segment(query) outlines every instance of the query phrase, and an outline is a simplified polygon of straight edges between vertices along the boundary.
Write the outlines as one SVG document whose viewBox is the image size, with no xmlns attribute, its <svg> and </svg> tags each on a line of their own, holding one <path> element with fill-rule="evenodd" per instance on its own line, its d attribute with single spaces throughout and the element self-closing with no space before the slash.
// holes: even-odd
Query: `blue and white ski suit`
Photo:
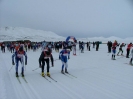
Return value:
<svg viewBox="0 0 133 99">
<path fill-rule="evenodd" d="M 62 70 L 64 69 L 64 65 L 66 69 L 68 66 L 67 61 L 68 63 L 68 59 L 70 59 L 70 51 L 68 50 L 64 49 L 60 52 L 59 56 L 62 62 Z"/>
<path fill-rule="evenodd" d="M 15 58 L 16 68 L 16 72 L 18 72 L 19 60 L 22 66 L 22 72 L 24 72 L 24 60 L 23 56 L 25 56 L 25 61 L 27 64 L 27 55 L 25 51 L 16 51 L 12 56 L 12 62 L 14 62 L 14 56 Z"/>
</svg>

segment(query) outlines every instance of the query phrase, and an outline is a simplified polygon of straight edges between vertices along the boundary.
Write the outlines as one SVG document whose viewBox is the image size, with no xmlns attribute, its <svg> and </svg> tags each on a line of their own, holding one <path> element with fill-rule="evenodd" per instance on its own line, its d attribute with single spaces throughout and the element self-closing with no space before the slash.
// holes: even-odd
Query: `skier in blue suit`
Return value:
<svg viewBox="0 0 133 99">
<path fill-rule="evenodd" d="M 15 57 L 16 67 L 16 77 L 20 77 L 18 76 L 18 72 L 19 60 L 22 66 L 21 74 L 23 78 L 24 76 L 24 60 L 23 56 L 25 56 L 25 65 L 27 65 L 27 55 L 25 51 L 24 52 L 23 47 L 20 47 L 18 51 L 14 51 L 16 52 L 12 55 L 12 65 L 15 65 L 14 61 L 14 57 Z"/>
<path fill-rule="evenodd" d="M 62 66 L 61 73 L 65 74 L 64 73 L 64 65 L 65 67 L 65 73 L 68 73 L 67 68 L 68 68 L 68 64 L 67 63 L 69 58 L 70 60 L 70 51 L 66 49 L 66 47 L 64 47 L 64 48 L 59 54 L 59 60 L 60 58 L 62 62 Z"/>
</svg>

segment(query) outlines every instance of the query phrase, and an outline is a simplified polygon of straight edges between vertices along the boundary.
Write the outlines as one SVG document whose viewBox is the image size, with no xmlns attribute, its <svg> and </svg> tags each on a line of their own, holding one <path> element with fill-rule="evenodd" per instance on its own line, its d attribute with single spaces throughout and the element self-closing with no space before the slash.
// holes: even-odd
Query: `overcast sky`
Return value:
<svg viewBox="0 0 133 99">
<path fill-rule="evenodd" d="M 129 37 L 133 37 L 133 0 L 0 0 L 0 27 L 8 26 L 17 27 L 23 27 L 42 30 L 46 31 L 50 31 L 54 32 L 59 35 L 64 36 L 86 37 L 97 37 L 101 36 L 106 37 L 115 36 L 123 38 Z"/>
</svg>

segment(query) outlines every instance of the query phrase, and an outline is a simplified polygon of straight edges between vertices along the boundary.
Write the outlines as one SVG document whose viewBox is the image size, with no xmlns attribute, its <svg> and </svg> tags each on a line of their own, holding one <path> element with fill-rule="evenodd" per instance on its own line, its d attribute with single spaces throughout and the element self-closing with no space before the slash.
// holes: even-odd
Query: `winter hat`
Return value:
<svg viewBox="0 0 133 99">
<path fill-rule="evenodd" d="M 23 47 L 21 47 L 20 46 L 19 51 L 23 51 Z"/>
<path fill-rule="evenodd" d="M 50 52 L 49 51 L 45 51 L 46 55 L 50 55 Z"/>
</svg>

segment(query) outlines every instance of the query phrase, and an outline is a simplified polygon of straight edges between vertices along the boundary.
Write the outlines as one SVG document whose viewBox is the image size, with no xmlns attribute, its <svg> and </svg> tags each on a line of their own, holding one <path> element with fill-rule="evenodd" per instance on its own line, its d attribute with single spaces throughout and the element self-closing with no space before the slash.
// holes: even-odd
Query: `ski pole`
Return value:
<svg viewBox="0 0 133 99">
<path fill-rule="evenodd" d="M 58 60 L 60 59 L 56 59 L 54 61 Z"/>
<path fill-rule="evenodd" d="M 40 68 L 40 67 L 36 68 L 31 71 L 34 71 Z"/>
<path fill-rule="evenodd" d="M 119 59 L 125 57 L 123 56 L 120 57 L 116 59 Z"/>
<path fill-rule="evenodd" d="M 25 69 L 26 72 L 26 65 L 24 65 Z"/>
<path fill-rule="evenodd" d="M 12 70 L 13 64 L 9 71 L 10 73 L 11 68 Z"/>
</svg>

